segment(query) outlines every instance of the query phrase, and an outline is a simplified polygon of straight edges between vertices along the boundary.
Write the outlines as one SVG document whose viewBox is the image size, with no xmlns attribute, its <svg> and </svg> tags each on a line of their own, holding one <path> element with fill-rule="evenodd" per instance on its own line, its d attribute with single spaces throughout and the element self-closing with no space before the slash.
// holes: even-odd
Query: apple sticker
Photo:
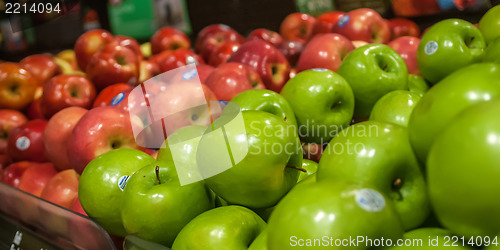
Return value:
<svg viewBox="0 0 500 250">
<path fill-rule="evenodd" d="M 197 70 L 195 69 L 189 69 L 191 70 L 187 70 L 182 76 L 182 79 L 185 80 L 189 80 L 193 78 L 197 75 Z"/>
<path fill-rule="evenodd" d="M 436 41 L 429 41 L 425 46 L 425 50 L 424 50 L 427 55 L 431 55 L 435 53 L 437 51 L 438 47 L 438 45 Z"/>
<path fill-rule="evenodd" d="M 348 15 L 344 15 L 339 19 L 338 24 L 339 27 L 343 27 L 349 22 L 350 18 L 350 16 Z"/>
<path fill-rule="evenodd" d="M 121 102 L 124 98 L 125 94 L 126 93 L 122 92 L 118 94 L 111 100 L 111 106 L 115 106 Z"/>
<path fill-rule="evenodd" d="M 131 177 L 127 175 L 123 175 L 125 176 L 120 177 L 118 181 L 118 186 L 121 191 L 123 191 L 125 187 L 126 186 L 128 181 L 130 178 Z"/>
<path fill-rule="evenodd" d="M 25 136 L 21 136 L 23 137 L 19 137 L 16 141 L 16 146 L 20 151 L 24 151 L 29 148 L 31 143 L 30 139 Z"/>
<path fill-rule="evenodd" d="M 356 192 L 355 197 L 356 202 L 360 208 L 361 208 L 369 212 L 378 212 L 382 210 L 385 206 L 385 199 L 380 193 L 375 190 L 369 188 L 365 188 Z"/>
</svg>

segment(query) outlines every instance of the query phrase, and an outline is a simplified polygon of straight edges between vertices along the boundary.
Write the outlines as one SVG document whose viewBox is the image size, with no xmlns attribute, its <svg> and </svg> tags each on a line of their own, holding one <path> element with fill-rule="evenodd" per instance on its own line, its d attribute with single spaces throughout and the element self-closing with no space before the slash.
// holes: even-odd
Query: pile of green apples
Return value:
<svg viewBox="0 0 500 250">
<path fill-rule="evenodd" d="M 454 246 L 461 249 L 474 248 L 497 249 L 500 226 L 500 5 L 489 10 L 480 21 L 478 28 L 464 20 L 448 19 L 434 25 L 423 35 L 416 57 L 422 77 L 410 75 L 401 56 L 385 44 L 366 44 L 348 54 L 336 72 L 324 69 L 312 69 L 301 72 L 288 81 L 280 93 L 259 89 L 248 90 L 237 95 L 230 103 L 239 107 L 238 115 L 242 120 L 240 129 L 235 128 L 235 115 L 224 112 L 210 127 L 196 126 L 183 127 L 170 136 L 156 159 L 143 152 L 131 149 L 117 149 L 101 155 L 90 162 L 80 176 L 79 197 L 84 210 L 111 234 L 120 236 L 133 235 L 178 250 L 240 249 L 281 250 L 300 247 L 321 248 L 337 248 L 336 243 L 349 244 L 345 239 L 390 239 L 394 245 L 398 239 L 422 239 L 423 245 L 431 249 L 430 239 L 436 239 L 436 248 Z M 303 158 L 301 142 L 324 144 L 324 151 L 318 163 Z M 203 180 L 187 184 L 180 182 L 180 163 L 198 166 L 198 173 L 187 171 L 187 175 L 201 174 Z M 215 169 L 226 160 L 221 155 L 228 155 L 232 167 L 205 176 L 206 169 Z M 351 248 L 369 249 L 365 240 Z"/>
</svg>

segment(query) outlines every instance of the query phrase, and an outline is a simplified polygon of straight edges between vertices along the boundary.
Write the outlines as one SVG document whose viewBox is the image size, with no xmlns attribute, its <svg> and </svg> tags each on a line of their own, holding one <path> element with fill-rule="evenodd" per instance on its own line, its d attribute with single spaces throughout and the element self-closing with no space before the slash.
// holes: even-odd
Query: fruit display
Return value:
<svg viewBox="0 0 500 250">
<path fill-rule="evenodd" d="M 317 16 L 296 12 L 286 16 L 277 30 L 257 28 L 245 34 L 225 24 L 209 24 L 193 37 L 173 27 L 160 27 L 143 45 L 133 38 L 98 29 L 85 32 L 76 41 L 73 48 L 54 54 L 45 53 L 30 55 L 18 61 L 0 62 L 0 197 L 4 197 L 3 187 L 19 190 L 37 199 L 34 204 L 10 197 L 0 203 L 0 220 L 4 211 L 14 211 L 23 223 L 40 225 L 57 234 L 56 242 L 79 249 L 98 249 L 102 241 L 113 241 L 118 249 L 233 250 L 337 249 L 341 248 L 364 249 L 500 249 L 500 19 L 500 4 L 487 11 L 477 25 L 458 18 L 440 20 L 425 30 L 413 21 L 398 17 L 387 19 L 371 8 L 359 8 L 348 11 L 329 11 Z M 55 206 L 78 216 L 54 216 L 49 206 Z M 86 239 L 98 231 L 102 231 L 104 238 Z"/>
</svg>

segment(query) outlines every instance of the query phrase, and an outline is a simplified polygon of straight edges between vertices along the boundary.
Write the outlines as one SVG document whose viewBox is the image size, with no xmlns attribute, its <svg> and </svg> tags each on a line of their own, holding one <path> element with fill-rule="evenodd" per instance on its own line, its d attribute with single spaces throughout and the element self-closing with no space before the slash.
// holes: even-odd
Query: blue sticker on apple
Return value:
<svg viewBox="0 0 500 250">
<path fill-rule="evenodd" d="M 339 27 L 343 27 L 349 22 L 350 18 L 350 16 L 348 15 L 344 15 L 339 19 L 338 24 Z"/>
<path fill-rule="evenodd" d="M 115 106 L 121 102 L 124 98 L 126 93 L 122 92 L 118 94 L 111 100 L 111 106 Z"/>
<path fill-rule="evenodd" d="M 191 70 L 187 70 L 184 74 L 183 72 L 182 79 L 185 80 L 189 80 L 193 78 L 197 75 L 197 70 L 195 69 L 189 69 Z"/>
<path fill-rule="evenodd" d="M 431 55 L 435 53 L 438 49 L 438 43 L 435 41 L 429 41 L 425 46 L 424 50 L 427 55 Z"/>
<path fill-rule="evenodd" d="M 118 181 L 118 186 L 121 191 L 123 191 L 130 177 L 131 176 L 125 175 L 121 177 L 120 177 Z"/>
<path fill-rule="evenodd" d="M 318 72 L 323 72 L 327 71 L 327 69 L 321 68 L 314 68 L 311 70 Z"/>
<path fill-rule="evenodd" d="M 228 102 L 224 100 L 219 100 L 219 103 L 222 111 L 228 104 Z"/>
</svg>

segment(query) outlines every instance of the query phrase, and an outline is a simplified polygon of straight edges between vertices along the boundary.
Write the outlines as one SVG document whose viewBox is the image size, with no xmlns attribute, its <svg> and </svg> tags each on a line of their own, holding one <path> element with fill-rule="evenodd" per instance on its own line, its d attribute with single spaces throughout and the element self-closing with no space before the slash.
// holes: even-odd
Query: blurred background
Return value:
<svg viewBox="0 0 500 250">
<path fill-rule="evenodd" d="M 476 23 L 491 5 L 500 4 L 500 0 L 310 0 L 152 0 L 58 0 L 66 7 L 59 14 L 45 15 L 6 15 L 4 0 L 0 0 L 0 32 L 0 59 L 7 61 L 17 61 L 30 54 L 47 52 L 55 53 L 72 47 L 79 35 L 91 29 L 102 28 L 109 30 L 114 34 L 130 36 L 141 42 L 146 42 L 158 28 L 172 26 L 185 32 L 193 37 L 204 27 L 210 24 L 221 23 L 229 25 L 244 35 L 257 28 L 265 28 L 277 31 L 282 20 L 292 12 L 302 12 L 317 16 L 324 12 L 334 10 L 349 11 L 353 9 L 364 7 L 375 9 L 385 18 L 404 17 L 415 21 L 423 30 L 439 20 L 452 17 L 458 17 Z M 22 27 L 17 31 L 11 27 Z"/>
</svg>

